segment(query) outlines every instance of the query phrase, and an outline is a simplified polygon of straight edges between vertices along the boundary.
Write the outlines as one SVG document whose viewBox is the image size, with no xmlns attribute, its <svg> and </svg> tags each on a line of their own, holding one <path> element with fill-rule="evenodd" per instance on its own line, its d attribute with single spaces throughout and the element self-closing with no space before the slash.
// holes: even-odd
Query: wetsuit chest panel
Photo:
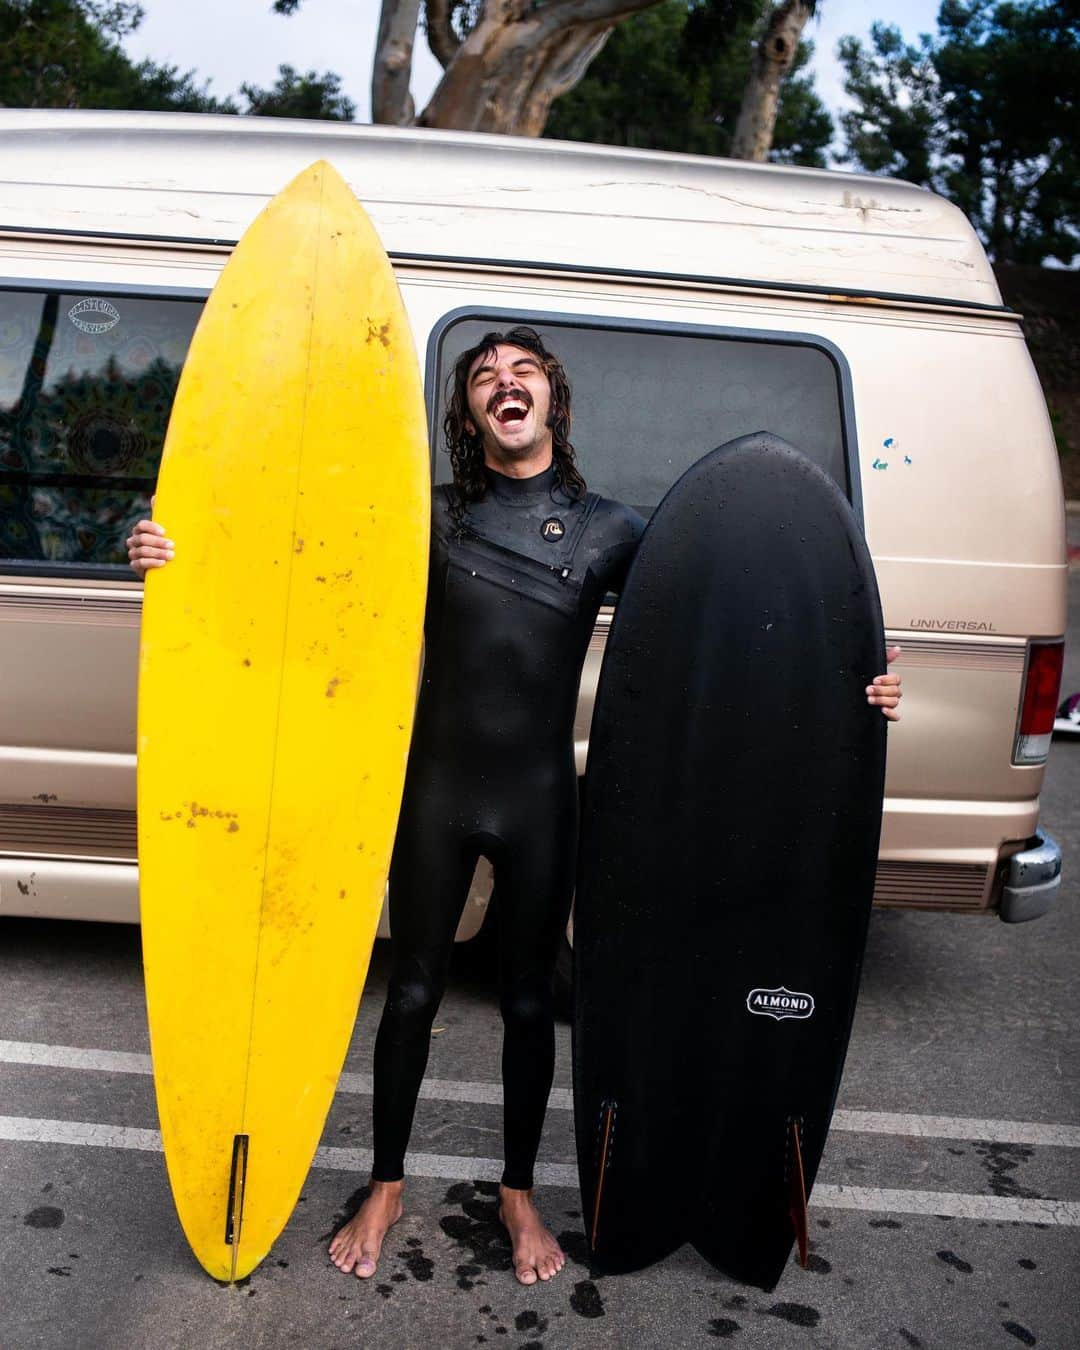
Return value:
<svg viewBox="0 0 1080 1350">
<path fill-rule="evenodd" d="M 450 568 L 473 578 L 479 578 L 549 606 L 571 618 L 578 611 L 582 581 L 572 576 L 570 568 L 538 562 L 524 555 L 500 548 L 484 538 L 466 536 L 451 543 L 448 560 Z"/>
<path fill-rule="evenodd" d="M 576 555 L 599 500 L 593 493 L 574 501 L 552 491 L 511 504 L 493 494 L 470 506 L 463 528 L 449 540 L 449 565 L 548 605 L 571 617 L 578 613 L 587 568 Z"/>
</svg>

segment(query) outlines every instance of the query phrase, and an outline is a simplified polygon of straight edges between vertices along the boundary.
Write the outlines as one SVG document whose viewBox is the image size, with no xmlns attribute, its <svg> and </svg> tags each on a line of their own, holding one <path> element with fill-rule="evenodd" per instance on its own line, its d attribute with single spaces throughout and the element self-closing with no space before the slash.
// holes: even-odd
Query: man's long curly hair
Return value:
<svg viewBox="0 0 1080 1350">
<path fill-rule="evenodd" d="M 571 389 L 562 363 L 545 345 L 539 334 L 529 326 L 517 326 L 504 333 L 495 331 L 486 333 L 477 344 L 463 352 L 456 361 L 448 383 L 448 399 L 443 428 L 453 471 L 454 495 L 451 514 L 458 528 L 462 528 L 469 503 L 483 499 L 487 489 L 481 436 L 474 430 L 469 432 L 467 424 L 471 422 L 467 398 L 468 374 L 476 359 L 494 352 L 497 345 L 510 345 L 527 351 L 536 357 L 549 381 L 551 401 L 548 423 L 552 431 L 554 468 L 557 482 L 568 495 L 577 499 L 586 492 L 586 484 L 576 466 L 574 449 L 569 439 L 571 424 Z"/>
</svg>

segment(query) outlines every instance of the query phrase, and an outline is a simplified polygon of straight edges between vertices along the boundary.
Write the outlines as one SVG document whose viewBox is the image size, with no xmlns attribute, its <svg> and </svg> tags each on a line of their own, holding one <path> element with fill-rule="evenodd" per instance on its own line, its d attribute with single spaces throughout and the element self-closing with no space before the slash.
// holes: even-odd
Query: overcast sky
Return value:
<svg viewBox="0 0 1080 1350">
<path fill-rule="evenodd" d="M 244 80 L 266 88 L 274 82 L 279 64 L 288 63 L 302 70 L 333 71 L 341 76 L 344 90 L 357 105 L 357 120 L 369 121 L 371 64 L 380 5 L 378 0 L 303 0 L 299 12 L 288 18 L 272 13 L 272 0 L 140 0 L 147 15 L 141 27 L 126 43 L 126 50 L 135 59 L 146 57 L 187 70 L 193 67 L 219 97 L 236 91 Z M 833 113 L 844 104 L 841 70 L 834 56 L 838 38 L 850 32 L 865 38 L 875 18 L 898 23 L 909 42 L 920 32 L 934 32 L 940 0 L 906 0 L 902 6 L 879 0 L 821 0 L 819 18 L 810 21 L 806 34 L 815 42 L 814 68 L 818 93 Z M 424 104 L 441 72 L 421 35 L 415 47 L 412 88 L 418 105 Z"/>
</svg>

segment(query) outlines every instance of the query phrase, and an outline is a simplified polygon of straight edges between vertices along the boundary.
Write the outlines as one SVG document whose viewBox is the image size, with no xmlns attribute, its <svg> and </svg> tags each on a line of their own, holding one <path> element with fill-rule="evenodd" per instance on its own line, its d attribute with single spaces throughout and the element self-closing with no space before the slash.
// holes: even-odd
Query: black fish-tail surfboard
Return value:
<svg viewBox="0 0 1080 1350">
<path fill-rule="evenodd" d="M 871 560 L 850 504 L 831 479 L 795 449 L 767 433 L 755 433 L 708 453 L 672 487 L 648 526 L 624 587 L 608 641 L 592 724 L 575 913 L 575 1115 L 584 1221 L 596 1263 L 612 1271 L 639 1269 L 689 1241 L 721 1271 L 767 1289 L 776 1285 L 797 1238 L 805 1260 L 805 1197 L 812 1187 L 835 1102 L 854 1013 L 877 860 L 885 767 L 885 719 L 864 697 L 867 684 L 885 669 L 883 622 Z"/>
</svg>

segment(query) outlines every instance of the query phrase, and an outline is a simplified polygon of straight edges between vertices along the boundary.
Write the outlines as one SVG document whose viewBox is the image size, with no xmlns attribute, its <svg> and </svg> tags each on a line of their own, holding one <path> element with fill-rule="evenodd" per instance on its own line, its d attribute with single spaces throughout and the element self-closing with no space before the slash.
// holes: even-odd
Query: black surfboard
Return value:
<svg viewBox="0 0 1080 1350">
<path fill-rule="evenodd" d="M 644 534 L 610 629 L 591 732 L 575 910 L 575 1119 L 585 1226 L 597 1264 L 612 1271 L 637 1270 L 690 1241 L 719 1269 L 766 1290 L 776 1285 L 797 1237 L 805 1260 L 805 1198 L 813 1184 L 835 1102 L 854 1012 L 875 875 L 884 782 L 886 719 L 866 702 L 865 686 L 885 669 L 883 624 L 872 564 L 850 503 L 829 477 L 780 438 L 756 432 L 707 454 L 670 489 Z"/>
</svg>

